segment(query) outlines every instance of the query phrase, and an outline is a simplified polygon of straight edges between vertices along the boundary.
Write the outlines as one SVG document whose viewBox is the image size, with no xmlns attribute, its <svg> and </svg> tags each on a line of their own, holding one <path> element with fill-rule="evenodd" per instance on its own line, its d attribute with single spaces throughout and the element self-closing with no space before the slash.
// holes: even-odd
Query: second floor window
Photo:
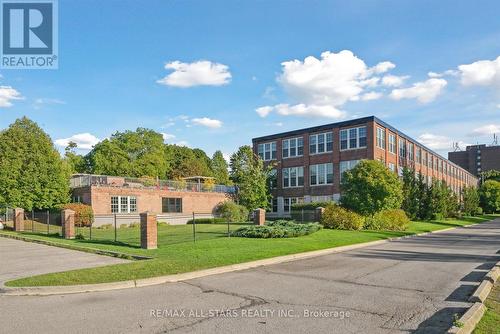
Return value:
<svg viewBox="0 0 500 334">
<path fill-rule="evenodd" d="M 299 166 L 301 167 L 295 167 L 285 168 L 282 170 L 283 176 L 283 188 L 296 187 L 302 187 L 304 184 L 304 170 L 303 166 Z"/>
<path fill-rule="evenodd" d="M 409 160 L 413 161 L 414 159 L 414 147 L 412 143 L 408 142 L 407 141 L 408 151 L 408 156 Z"/>
<path fill-rule="evenodd" d="M 422 149 L 419 147 L 417 147 L 416 152 L 416 162 L 420 164 L 422 161 Z"/>
<path fill-rule="evenodd" d="M 362 148 L 367 147 L 366 127 L 359 127 L 355 128 L 340 130 L 340 149 L 343 150 Z"/>
<path fill-rule="evenodd" d="M 258 144 L 258 154 L 261 159 L 265 161 L 273 160 L 276 159 L 276 142 L 270 142 L 268 143 Z"/>
<path fill-rule="evenodd" d="M 388 146 L 390 154 L 391 153 L 396 154 L 396 135 L 391 133 L 389 135 L 389 146 Z"/>
<path fill-rule="evenodd" d="M 320 185 L 333 184 L 333 163 L 328 163 L 324 164 L 310 165 L 310 185 Z"/>
<path fill-rule="evenodd" d="M 301 137 L 297 137 L 299 138 L 295 138 L 287 139 L 282 141 L 282 157 L 285 158 L 301 156 L 303 155 L 303 138 Z"/>
<path fill-rule="evenodd" d="M 339 170 L 340 178 L 342 179 L 343 174 L 347 171 L 355 167 L 360 161 L 361 160 L 350 160 L 348 161 L 341 161 L 339 166 Z"/>
<path fill-rule="evenodd" d="M 406 149 L 405 140 L 401 138 L 400 137 L 398 145 L 399 147 L 399 157 L 402 158 L 406 158 Z"/>
<path fill-rule="evenodd" d="M 386 146 L 386 133 L 385 129 L 378 127 L 377 128 L 377 133 L 376 131 L 377 139 L 377 147 L 378 147 L 385 150 Z"/>
<path fill-rule="evenodd" d="M 331 132 L 327 132 L 329 133 L 325 133 L 310 135 L 309 138 L 309 154 L 318 154 L 328 152 L 332 152 L 333 150 L 333 133 Z"/>
</svg>

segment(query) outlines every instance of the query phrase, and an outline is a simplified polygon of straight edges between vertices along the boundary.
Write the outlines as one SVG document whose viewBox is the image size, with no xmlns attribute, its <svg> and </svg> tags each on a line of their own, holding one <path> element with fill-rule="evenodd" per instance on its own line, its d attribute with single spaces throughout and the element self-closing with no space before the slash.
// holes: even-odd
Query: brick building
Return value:
<svg viewBox="0 0 500 334">
<path fill-rule="evenodd" d="M 401 174 L 404 167 L 414 168 L 417 173 L 421 172 L 429 184 L 434 179 L 444 180 L 458 194 L 464 185 L 476 186 L 478 181 L 476 177 L 464 169 L 442 157 L 430 149 L 374 116 L 259 137 L 253 139 L 253 150 L 267 163 L 272 163 L 276 166 L 273 170 L 274 176 L 271 181 L 273 189 L 272 212 L 280 217 L 289 214 L 291 205 L 298 202 L 337 200 L 340 198 L 340 185 L 342 173 L 352 168 L 362 159 L 380 160 L 392 171 Z"/>
<path fill-rule="evenodd" d="M 235 191 L 233 187 L 203 183 L 203 178 L 199 178 L 197 182 L 179 181 L 170 181 L 97 175 L 77 174 L 72 177 L 70 183 L 72 191 L 73 202 L 79 202 L 93 206 L 96 226 L 111 223 L 117 214 L 121 223 L 128 223 L 137 222 L 139 218 L 139 213 L 147 211 L 158 214 L 158 221 L 163 221 L 173 224 L 181 224 L 192 218 L 192 213 L 195 212 L 197 217 L 213 217 L 216 206 L 220 203 L 228 199 L 228 195 Z"/>
<path fill-rule="evenodd" d="M 482 172 L 485 172 L 491 170 L 496 170 L 500 171 L 500 146 L 489 146 L 482 144 L 484 145 L 479 145 L 467 146 L 465 151 L 449 152 L 448 155 L 448 159 L 477 176 Z"/>
</svg>

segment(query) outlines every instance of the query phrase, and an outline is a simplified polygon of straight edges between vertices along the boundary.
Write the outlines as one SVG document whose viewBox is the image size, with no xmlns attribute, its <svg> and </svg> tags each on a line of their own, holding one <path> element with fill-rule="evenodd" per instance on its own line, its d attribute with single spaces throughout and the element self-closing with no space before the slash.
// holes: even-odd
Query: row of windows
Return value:
<svg viewBox="0 0 500 334">
<path fill-rule="evenodd" d="M 363 148 L 367 147 L 367 137 L 366 126 L 341 130 L 339 135 L 340 139 L 340 149 L 343 150 Z M 309 155 L 331 152 L 333 152 L 333 132 L 327 132 L 323 133 L 315 134 L 309 136 Z M 303 156 L 304 152 L 303 141 L 303 137 L 296 137 L 282 140 L 282 158 L 286 158 Z M 257 150 L 259 156 L 262 160 L 267 161 L 276 159 L 277 148 L 276 141 L 258 144 Z"/>
<path fill-rule="evenodd" d="M 333 163 L 324 163 L 326 164 L 309 165 L 309 184 L 312 186 L 333 184 Z M 297 167 L 282 168 L 282 181 L 283 188 L 300 187 L 304 186 L 304 166 L 299 166 Z M 342 176 L 344 172 L 353 168 L 357 165 L 360 160 L 351 160 L 349 161 L 341 161 L 339 167 L 340 176 Z M 273 180 L 270 184 L 272 187 L 278 185 Z M 273 170 L 272 174 L 275 180 L 276 178 L 276 170 Z"/>
<path fill-rule="evenodd" d="M 133 213 L 137 212 L 137 196 L 111 196 L 111 213 Z M 182 198 L 162 198 L 162 213 L 178 213 L 182 212 Z"/>
</svg>

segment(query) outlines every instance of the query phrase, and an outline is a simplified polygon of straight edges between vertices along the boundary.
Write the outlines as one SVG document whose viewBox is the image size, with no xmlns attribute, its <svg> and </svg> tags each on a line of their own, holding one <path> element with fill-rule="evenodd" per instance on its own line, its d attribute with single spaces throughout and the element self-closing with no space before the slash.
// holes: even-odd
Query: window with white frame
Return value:
<svg viewBox="0 0 500 334">
<path fill-rule="evenodd" d="M 276 142 L 270 142 L 268 143 L 258 144 L 258 154 L 261 159 L 265 161 L 274 160 L 276 159 L 276 150 L 277 152 L 276 146 Z"/>
<path fill-rule="evenodd" d="M 282 140 L 282 157 L 285 158 L 301 156 L 303 155 L 303 138 L 301 137 L 296 137 L 298 138 L 293 138 Z"/>
<path fill-rule="evenodd" d="M 396 135 L 391 133 L 389 133 L 389 152 L 393 154 L 396 154 L 397 150 L 396 145 Z"/>
<path fill-rule="evenodd" d="M 277 198 L 274 197 L 270 199 L 269 208 L 268 207 L 267 212 L 271 212 L 274 213 L 278 212 L 278 202 Z"/>
<path fill-rule="evenodd" d="M 399 157 L 402 158 L 406 158 L 406 149 L 405 140 L 402 138 L 400 138 L 398 143 L 399 149 Z"/>
<path fill-rule="evenodd" d="M 271 189 L 277 188 L 278 182 L 277 169 L 274 169 L 274 168 L 270 170 L 268 177 L 268 184 Z"/>
<path fill-rule="evenodd" d="M 411 142 L 407 142 L 408 152 L 408 157 L 410 161 L 413 161 L 414 159 L 414 146 Z"/>
<path fill-rule="evenodd" d="M 364 127 L 360 127 L 340 130 L 340 149 L 343 150 L 363 148 L 367 147 L 366 126 L 362 126 Z"/>
<path fill-rule="evenodd" d="M 422 149 L 419 147 L 417 147 L 416 150 L 416 162 L 420 164 L 422 161 Z"/>
<path fill-rule="evenodd" d="M 284 212 L 289 213 L 293 204 L 302 203 L 303 203 L 303 198 L 297 197 L 292 197 L 290 198 L 284 198 Z"/>
<path fill-rule="evenodd" d="M 301 167 L 297 167 L 283 168 L 282 172 L 283 176 L 283 188 L 296 187 L 302 187 L 304 184 L 304 166 L 299 166 Z"/>
<path fill-rule="evenodd" d="M 386 130 L 383 128 L 377 127 L 376 136 L 377 143 L 377 147 L 378 147 L 385 150 L 386 148 Z"/>
<path fill-rule="evenodd" d="M 309 154 L 318 154 L 328 152 L 332 152 L 333 150 L 333 133 L 331 132 L 326 132 L 328 133 L 323 133 L 311 135 L 309 137 Z"/>
<path fill-rule="evenodd" d="M 311 202 L 329 202 L 334 201 L 334 199 L 333 195 L 324 195 L 322 196 L 311 196 Z"/>
<path fill-rule="evenodd" d="M 320 185 L 333 184 L 333 164 L 331 163 L 324 164 L 310 165 L 310 186 L 316 185 Z"/>
<path fill-rule="evenodd" d="M 340 178 L 342 179 L 343 174 L 347 171 L 350 170 L 356 166 L 360 161 L 361 160 L 349 160 L 347 161 L 341 161 L 339 167 Z"/>
<path fill-rule="evenodd" d="M 114 213 L 130 213 L 137 212 L 137 198 L 134 196 L 111 196 L 111 212 Z"/>
<path fill-rule="evenodd" d="M 388 167 L 390 171 L 394 172 L 396 171 L 396 167 L 394 163 L 388 163 Z"/>
</svg>

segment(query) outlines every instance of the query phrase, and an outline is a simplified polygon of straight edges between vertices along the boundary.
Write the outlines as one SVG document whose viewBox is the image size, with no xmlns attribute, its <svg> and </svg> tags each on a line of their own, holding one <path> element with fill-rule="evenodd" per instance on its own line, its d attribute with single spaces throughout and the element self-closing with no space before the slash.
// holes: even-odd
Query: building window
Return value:
<svg viewBox="0 0 500 334">
<path fill-rule="evenodd" d="M 422 160 L 422 149 L 419 147 L 417 147 L 416 152 L 416 162 L 420 164 L 421 164 Z"/>
<path fill-rule="evenodd" d="M 366 126 L 362 127 L 348 129 L 340 130 L 340 150 L 355 149 L 362 148 L 366 147 L 367 143 L 366 130 Z"/>
<path fill-rule="evenodd" d="M 395 164 L 393 163 L 388 163 L 388 167 L 391 172 L 395 172 L 396 170 Z"/>
<path fill-rule="evenodd" d="M 325 133 L 310 135 L 309 138 L 309 154 L 318 154 L 328 152 L 332 152 L 333 150 L 333 133 L 331 132 L 327 132 L 329 133 Z"/>
<path fill-rule="evenodd" d="M 285 158 L 301 156 L 303 155 L 303 138 L 301 137 L 297 137 L 299 138 L 295 138 L 287 139 L 282 141 L 282 157 Z"/>
<path fill-rule="evenodd" d="M 182 211 L 182 198 L 169 198 L 163 197 L 162 200 L 162 212 L 165 213 L 181 213 Z"/>
<path fill-rule="evenodd" d="M 328 163 L 324 164 L 310 165 L 310 185 L 318 185 L 333 184 L 333 163 Z"/>
<path fill-rule="evenodd" d="M 391 133 L 389 133 L 389 152 L 393 154 L 396 154 L 396 135 Z"/>
<path fill-rule="evenodd" d="M 302 187 L 304 184 L 304 172 L 303 174 L 304 167 L 300 166 L 302 167 L 295 167 L 285 168 L 282 170 L 283 176 L 283 188 L 296 187 Z"/>
<path fill-rule="evenodd" d="M 278 212 L 278 202 L 277 198 L 272 198 L 270 201 L 270 205 L 268 210 L 266 211 L 274 213 Z"/>
<path fill-rule="evenodd" d="M 380 148 L 385 150 L 386 148 L 386 130 L 383 128 L 377 127 L 377 134 L 376 132 L 377 138 L 377 146 Z"/>
<path fill-rule="evenodd" d="M 112 196 L 111 199 L 111 212 L 114 213 L 130 213 L 137 212 L 137 198 L 134 196 Z"/>
<path fill-rule="evenodd" d="M 341 180 L 343 175 L 346 171 L 350 170 L 356 166 L 360 161 L 361 160 L 350 160 L 348 161 L 341 161 L 339 171 L 340 175 Z"/>
<path fill-rule="evenodd" d="M 272 189 L 277 188 L 278 182 L 277 174 L 277 170 L 275 169 L 271 169 L 269 173 L 268 180 L 269 187 Z"/>
<path fill-rule="evenodd" d="M 400 138 L 398 143 L 399 149 L 399 157 L 402 158 L 406 158 L 406 149 L 405 140 L 402 138 Z"/>
<path fill-rule="evenodd" d="M 259 144 L 258 147 L 258 154 L 261 159 L 265 161 L 274 160 L 276 159 L 276 142 L 270 142 L 268 143 Z"/>
<path fill-rule="evenodd" d="M 410 161 L 413 161 L 414 159 L 414 147 L 412 143 L 408 142 L 407 141 L 408 152 L 408 156 Z"/>
<path fill-rule="evenodd" d="M 284 198 L 284 212 L 286 213 L 290 213 L 292 205 L 297 203 L 301 203 L 303 202 L 303 198 L 293 197 L 291 198 Z"/>
</svg>

